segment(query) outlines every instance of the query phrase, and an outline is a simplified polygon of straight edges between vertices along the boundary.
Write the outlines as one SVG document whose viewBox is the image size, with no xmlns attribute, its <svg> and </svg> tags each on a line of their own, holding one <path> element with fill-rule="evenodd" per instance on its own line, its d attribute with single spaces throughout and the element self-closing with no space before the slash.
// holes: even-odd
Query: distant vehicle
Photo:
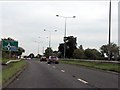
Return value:
<svg viewBox="0 0 120 90">
<path fill-rule="evenodd" d="M 58 64 L 59 63 L 58 58 L 59 57 L 53 56 L 49 56 L 49 58 L 47 62 L 48 64 L 53 63 Z"/>
<path fill-rule="evenodd" d="M 40 58 L 40 61 L 47 61 L 47 58 L 44 56 Z"/>
</svg>

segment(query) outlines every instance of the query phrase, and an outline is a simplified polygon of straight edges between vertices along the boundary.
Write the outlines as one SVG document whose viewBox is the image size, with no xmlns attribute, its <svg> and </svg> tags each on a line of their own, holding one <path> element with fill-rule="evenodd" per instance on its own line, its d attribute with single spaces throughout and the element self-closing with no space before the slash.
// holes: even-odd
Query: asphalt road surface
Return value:
<svg viewBox="0 0 120 90">
<path fill-rule="evenodd" d="M 31 60 L 27 61 L 28 64 L 25 70 L 17 79 L 10 84 L 7 88 L 118 88 L 118 74 L 104 71 L 100 70 L 87 68 L 73 65 L 63 64 L 48 64 L 45 62 L 41 62 L 37 60 Z"/>
</svg>

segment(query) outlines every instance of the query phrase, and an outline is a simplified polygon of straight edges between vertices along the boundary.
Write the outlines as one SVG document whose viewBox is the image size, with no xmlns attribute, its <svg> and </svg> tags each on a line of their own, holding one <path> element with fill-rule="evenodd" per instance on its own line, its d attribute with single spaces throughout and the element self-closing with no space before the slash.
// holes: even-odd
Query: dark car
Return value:
<svg viewBox="0 0 120 90">
<path fill-rule="evenodd" d="M 58 64 L 58 62 L 59 64 L 58 57 L 54 56 L 49 56 L 48 63 L 47 61 L 48 64 L 53 63 Z"/>
<path fill-rule="evenodd" d="M 47 61 L 47 58 L 43 56 L 43 57 L 40 58 L 40 61 Z"/>
</svg>

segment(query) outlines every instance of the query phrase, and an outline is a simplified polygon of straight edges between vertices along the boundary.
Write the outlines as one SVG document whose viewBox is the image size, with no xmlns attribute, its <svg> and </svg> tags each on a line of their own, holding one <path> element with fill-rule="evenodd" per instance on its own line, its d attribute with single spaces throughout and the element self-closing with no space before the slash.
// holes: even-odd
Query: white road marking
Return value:
<svg viewBox="0 0 120 90">
<path fill-rule="evenodd" d="M 65 70 L 60 70 L 63 72 L 65 72 Z"/>
<path fill-rule="evenodd" d="M 76 79 L 84 83 L 89 83 L 87 81 L 80 79 Z"/>
<path fill-rule="evenodd" d="M 50 65 L 49 63 L 48 65 Z"/>
<path fill-rule="evenodd" d="M 51 66 L 54 68 L 55 68 L 55 66 Z"/>
</svg>

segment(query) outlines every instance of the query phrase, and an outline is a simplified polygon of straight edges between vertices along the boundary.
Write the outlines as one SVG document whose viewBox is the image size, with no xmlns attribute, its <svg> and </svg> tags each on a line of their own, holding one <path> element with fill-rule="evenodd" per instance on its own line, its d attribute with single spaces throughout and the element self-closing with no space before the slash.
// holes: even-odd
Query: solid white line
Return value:
<svg viewBox="0 0 120 90">
<path fill-rule="evenodd" d="M 65 70 L 60 70 L 63 72 L 65 72 Z"/>
<path fill-rule="evenodd" d="M 85 82 L 87 81 L 80 79 L 76 79 L 84 83 L 88 83 L 89 82 Z"/>
</svg>

